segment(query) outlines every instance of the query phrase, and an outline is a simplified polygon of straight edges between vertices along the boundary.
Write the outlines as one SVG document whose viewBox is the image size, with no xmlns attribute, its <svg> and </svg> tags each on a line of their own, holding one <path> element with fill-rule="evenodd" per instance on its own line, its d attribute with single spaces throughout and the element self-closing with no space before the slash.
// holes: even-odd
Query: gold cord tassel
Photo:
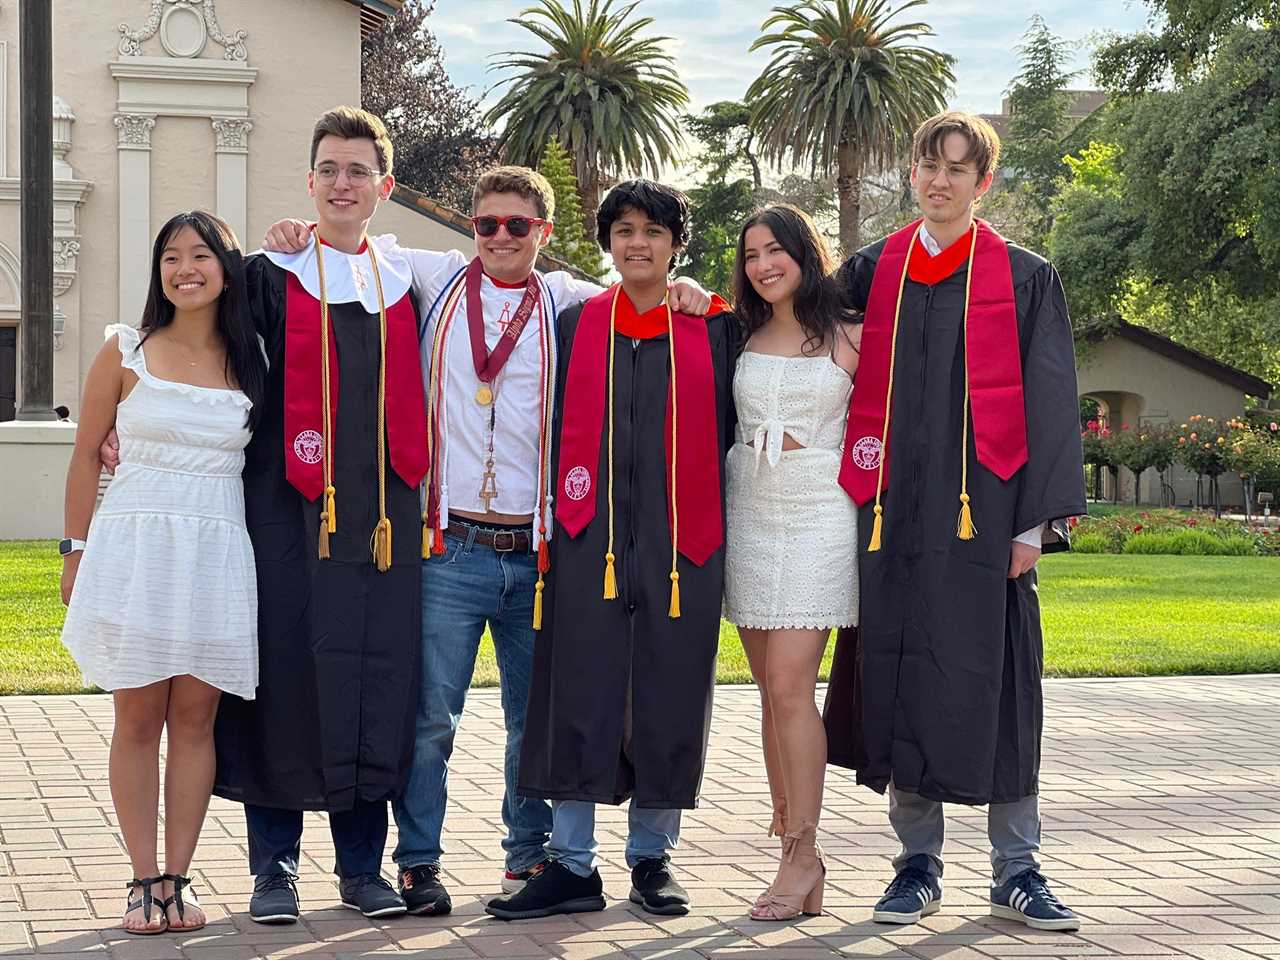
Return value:
<svg viewBox="0 0 1280 960">
<path fill-rule="evenodd" d="M 874 518 L 871 536 L 868 548 L 868 552 L 878 552 L 881 548 L 881 543 L 883 520 L 883 508 L 878 502 L 874 508 Z"/>
<path fill-rule="evenodd" d="M 606 562 L 604 576 L 603 599 L 608 600 L 612 600 L 617 598 L 618 594 L 614 564 L 615 560 L 615 556 L 612 552 L 608 552 L 605 557 Z"/>
<path fill-rule="evenodd" d="M 378 523 L 375 529 L 374 555 L 377 568 L 379 572 L 387 572 L 391 566 L 392 529 L 390 519 L 383 517 Z"/>
<path fill-rule="evenodd" d="M 957 526 L 957 537 L 962 540 L 973 540 L 976 531 L 973 525 L 970 499 L 967 493 L 960 494 L 961 506 Z"/>
<path fill-rule="evenodd" d="M 676 619 L 681 617 L 679 581 L 680 577 L 677 569 L 678 553 L 679 520 L 677 480 L 678 432 L 678 403 L 674 319 L 669 298 L 666 302 L 671 388 L 672 432 L 671 439 L 671 473 L 670 478 L 671 492 L 672 554 L 671 570 L 669 576 L 671 583 L 669 618 Z"/>
<path fill-rule="evenodd" d="M 614 504 L 613 500 L 614 474 L 614 388 L 616 309 L 621 286 L 619 284 L 615 291 L 611 306 L 609 333 L 609 361 L 607 387 L 608 427 L 608 478 L 607 483 L 608 505 L 608 542 L 605 560 L 603 599 L 612 601 L 618 597 L 618 592 L 615 569 L 614 540 Z"/>
<path fill-rule="evenodd" d="M 543 577 L 540 572 L 535 587 L 535 594 L 533 612 L 533 629 L 538 630 L 542 629 L 543 606 L 543 594 L 545 585 Z"/>
<path fill-rule="evenodd" d="M 426 512 L 423 512 L 422 517 L 421 548 L 421 557 L 424 561 L 429 558 L 431 549 L 430 529 Z"/>
<path fill-rule="evenodd" d="M 970 412 L 970 396 L 969 353 L 967 336 L 969 308 L 974 258 L 976 250 L 977 223 L 971 227 L 971 240 L 966 278 L 965 305 L 962 321 L 961 338 L 965 353 L 964 357 L 965 369 L 964 399 L 962 412 L 961 475 L 960 510 L 957 523 L 957 538 L 963 540 L 973 540 L 977 531 L 973 523 L 970 498 L 967 492 L 968 443 Z"/>
<path fill-rule="evenodd" d="M 919 227 L 909 243 L 900 278 L 891 337 L 888 380 L 886 390 L 884 419 L 882 430 L 879 462 L 877 472 L 873 528 L 867 552 L 878 552 L 881 548 L 883 525 L 883 507 L 880 502 L 883 488 L 885 463 L 889 440 L 890 421 L 896 361 L 896 348 L 906 281 L 908 276 L 911 255 L 919 238 Z"/>
<path fill-rule="evenodd" d="M 331 419 L 331 379 L 329 349 L 329 308 L 325 275 L 323 250 L 318 231 L 316 231 L 314 242 L 321 301 L 322 431 L 322 471 L 325 485 L 323 493 L 324 498 L 320 519 L 320 530 L 318 550 L 319 559 L 330 559 L 330 535 L 336 533 L 336 491 L 333 478 L 333 435 Z"/>
</svg>

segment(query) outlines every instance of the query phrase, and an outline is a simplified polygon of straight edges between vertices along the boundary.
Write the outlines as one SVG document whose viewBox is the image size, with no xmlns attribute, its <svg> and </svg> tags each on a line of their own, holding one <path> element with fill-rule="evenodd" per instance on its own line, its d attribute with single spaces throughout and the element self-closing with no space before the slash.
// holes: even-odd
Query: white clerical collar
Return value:
<svg viewBox="0 0 1280 960">
<path fill-rule="evenodd" d="M 922 224 L 919 230 L 919 238 L 922 245 L 931 257 L 936 256 L 941 252 L 941 247 L 937 240 L 927 231 L 926 227 Z"/>
<path fill-rule="evenodd" d="M 371 314 L 379 311 L 378 290 L 367 251 L 352 254 L 321 244 L 325 259 L 326 298 L 331 305 L 358 301 Z M 399 301 L 412 287 L 412 268 L 407 258 L 400 252 L 395 235 L 381 235 L 367 239 L 375 248 L 385 303 L 387 307 Z M 321 296 L 314 241 L 310 241 L 306 247 L 296 253 L 263 252 L 272 262 L 296 276 L 308 294 L 318 300 Z"/>
</svg>

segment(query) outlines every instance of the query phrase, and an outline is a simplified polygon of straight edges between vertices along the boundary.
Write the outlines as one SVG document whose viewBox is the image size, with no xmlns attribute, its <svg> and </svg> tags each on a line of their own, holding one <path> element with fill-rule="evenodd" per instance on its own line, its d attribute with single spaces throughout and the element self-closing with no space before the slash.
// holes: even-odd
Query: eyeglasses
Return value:
<svg viewBox="0 0 1280 960">
<path fill-rule="evenodd" d="M 345 168 L 339 168 L 336 164 L 322 163 L 313 170 L 314 174 L 319 181 L 327 186 L 335 183 L 342 172 L 346 173 L 348 183 L 354 187 L 359 187 L 367 184 L 373 179 L 382 175 L 381 171 L 372 169 L 362 164 L 352 164 Z"/>
<path fill-rule="evenodd" d="M 490 237 L 495 235 L 500 227 L 505 226 L 509 234 L 514 238 L 522 238 L 527 237 L 534 226 L 544 226 L 550 221 L 540 218 L 532 218 L 525 216 L 481 216 L 472 218 L 473 227 L 477 235 L 484 237 Z"/>
<path fill-rule="evenodd" d="M 976 169 L 961 164 L 951 163 L 941 164 L 934 160 L 925 158 L 918 161 L 916 165 L 918 173 L 929 179 L 936 177 L 939 172 L 944 168 L 949 178 L 956 179 L 976 174 Z"/>
</svg>

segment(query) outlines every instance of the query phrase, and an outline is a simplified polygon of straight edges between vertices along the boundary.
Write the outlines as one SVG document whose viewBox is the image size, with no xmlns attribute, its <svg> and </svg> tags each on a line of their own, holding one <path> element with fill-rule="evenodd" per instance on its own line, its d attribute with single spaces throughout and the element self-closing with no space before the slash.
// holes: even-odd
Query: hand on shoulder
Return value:
<svg viewBox="0 0 1280 960">
<path fill-rule="evenodd" d="M 299 251 L 311 242 L 311 234 L 314 224 L 306 221 L 293 219 L 284 219 L 273 224 L 268 230 L 262 242 L 262 248 L 267 251 L 281 253 L 294 253 Z"/>
</svg>

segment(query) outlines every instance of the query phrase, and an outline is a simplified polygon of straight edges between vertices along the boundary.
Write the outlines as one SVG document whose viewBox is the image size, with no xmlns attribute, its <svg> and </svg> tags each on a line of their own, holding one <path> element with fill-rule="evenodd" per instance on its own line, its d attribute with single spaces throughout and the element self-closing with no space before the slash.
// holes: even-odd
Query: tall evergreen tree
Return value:
<svg viewBox="0 0 1280 960">
<path fill-rule="evenodd" d="M 573 171 L 571 157 L 557 139 L 553 138 L 546 146 L 538 169 L 552 185 L 555 197 L 554 232 L 545 252 L 550 255 L 575 266 L 594 277 L 602 277 L 606 269 L 598 243 L 586 234 L 578 190 L 578 183 Z"/>
<path fill-rule="evenodd" d="M 1068 173 L 1063 157 L 1068 151 L 1063 139 L 1069 131 L 1070 95 L 1065 88 L 1080 74 L 1066 69 L 1071 57 L 1070 44 L 1054 35 L 1039 13 L 1031 15 L 1029 26 L 1017 50 L 1021 58 L 1021 69 L 1014 79 L 1009 92 L 1011 115 L 1009 134 L 1004 145 L 1003 164 L 1025 202 L 1023 213 L 1031 222 L 1023 225 L 1033 246 L 1041 246 L 1052 224 L 1052 200 L 1060 191 Z"/>
</svg>

